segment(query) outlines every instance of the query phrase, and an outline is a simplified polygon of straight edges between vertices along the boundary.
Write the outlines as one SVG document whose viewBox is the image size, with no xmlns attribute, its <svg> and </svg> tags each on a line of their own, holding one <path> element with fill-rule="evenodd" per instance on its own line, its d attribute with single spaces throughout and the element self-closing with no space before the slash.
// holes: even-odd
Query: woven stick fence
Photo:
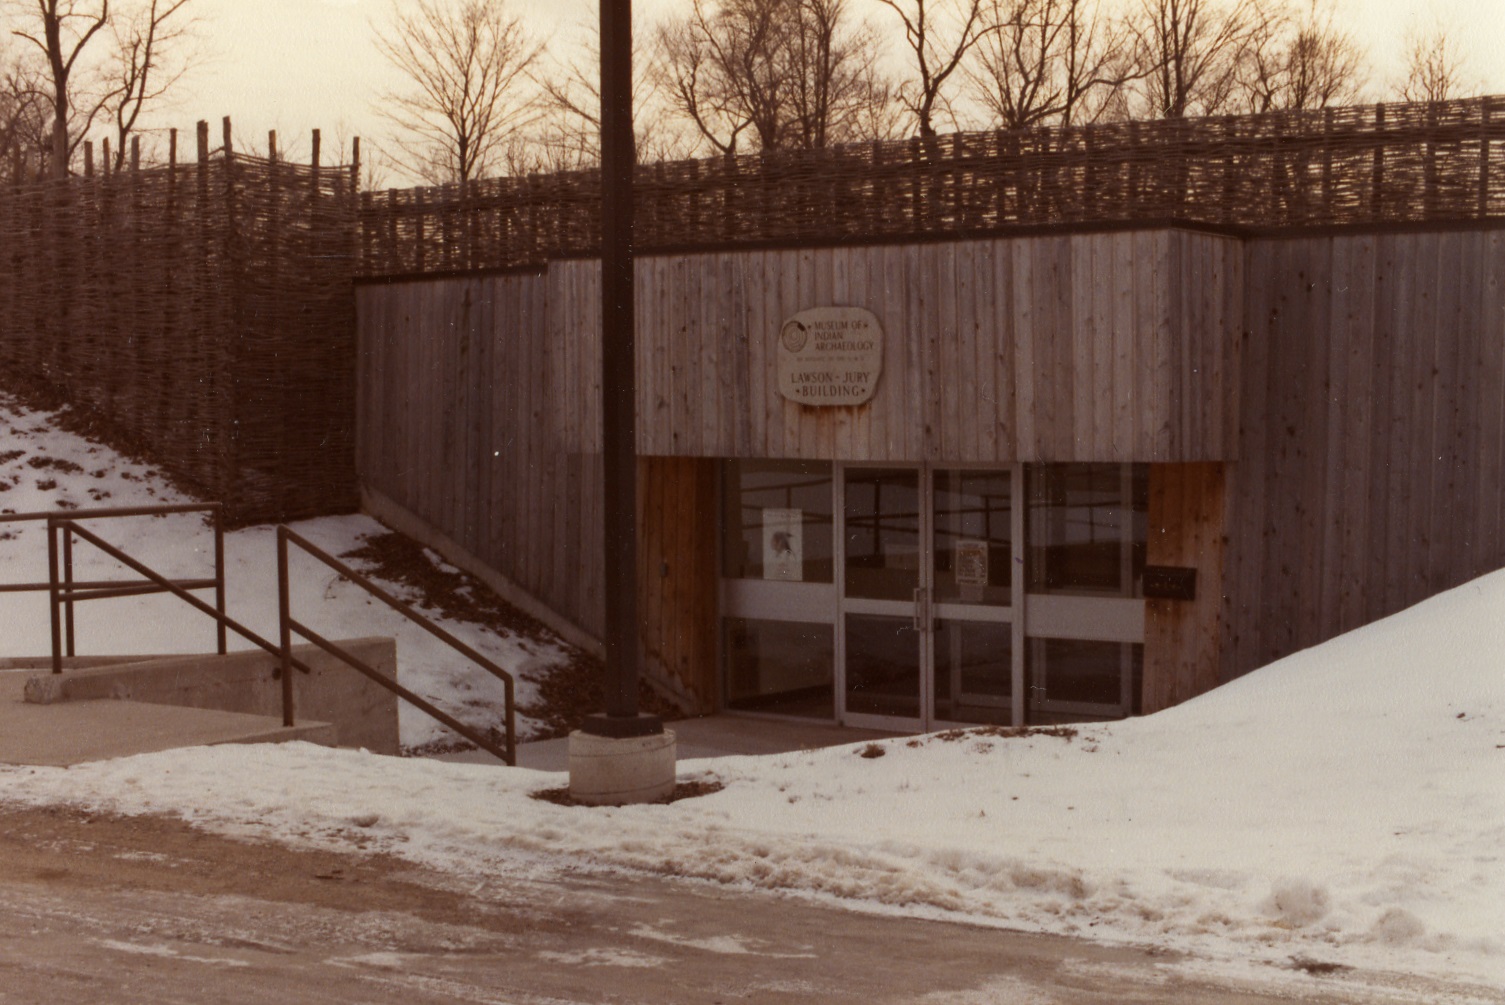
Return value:
<svg viewBox="0 0 1505 1005">
<path fill-rule="evenodd" d="M 1490 97 L 1433 104 L 1394 104 L 1234 117 L 1118 123 L 1076 128 L 953 134 L 929 142 L 914 140 L 640 166 L 636 181 L 636 243 L 641 250 L 662 251 L 755 244 L 828 243 L 987 234 L 1032 227 L 1180 222 L 1257 230 L 1475 220 L 1505 216 L 1505 165 L 1491 163 L 1505 148 L 1505 97 Z M 467 185 L 362 194 L 361 215 L 362 271 L 369 276 L 539 265 L 551 258 L 594 254 L 599 246 L 599 182 L 594 171 L 487 180 Z"/>
<path fill-rule="evenodd" d="M 0 185 L 0 388 L 39 388 L 102 418 L 105 428 L 199 491 L 225 501 L 230 519 L 244 523 L 352 509 L 357 501 L 353 451 L 354 371 L 355 169 L 320 168 L 316 132 L 312 165 L 296 165 L 269 159 L 234 153 L 227 119 L 222 146 L 211 153 L 207 123 L 198 124 L 196 160 L 180 163 L 174 134 L 166 166 L 96 173 L 68 180 Z"/>
<path fill-rule="evenodd" d="M 178 477 L 227 502 L 236 521 L 285 519 L 354 507 L 354 277 L 529 266 L 598 250 L 598 183 L 591 172 L 490 180 L 468 186 L 356 195 L 358 168 L 321 168 L 317 151 L 308 166 L 256 158 L 234 153 L 227 120 L 222 148 L 210 151 L 207 125 L 199 124 L 197 159 L 181 164 L 174 143 L 166 166 L 95 174 L 62 182 L 26 182 L 20 161 L 0 189 L 0 386 L 38 385 L 98 414 Z M 996 233 L 1035 227 L 1194 223 L 1260 230 L 1491 220 L 1505 215 L 1505 98 L 1007 133 L 967 133 L 940 138 L 641 167 L 636 181 L 638 247 L 653 251 L 759 244 L 837 243 Z"/>
</svg>

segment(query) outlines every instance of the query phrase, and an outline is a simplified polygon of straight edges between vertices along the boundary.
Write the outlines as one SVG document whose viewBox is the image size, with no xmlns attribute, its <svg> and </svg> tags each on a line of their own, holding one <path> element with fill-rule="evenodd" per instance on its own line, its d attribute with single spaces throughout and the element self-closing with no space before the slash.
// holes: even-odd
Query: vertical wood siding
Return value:
<svg viewBox="0 0 1505 1005">
<path fill-rule="evenodd" d="M 719 700 L 717 681 L 717 498 L 715 462 L 711 459 L 651 457 L 640 459 L 638 494 L 640 524 L 638 595 L 645 667 L 681 691 L 689 707 L 713 711 Z"/>
<path fill-rule="evenodd" d="M 758 251 L 644 258 L 638 265 L 639 451 L 648 455 L 952 462 L 1225 460 L 1233 456 L 1239 391 L 1237 359 L 1243 261 L 1240 241 L 1181 230 L 871 247 Z M 784 319 L 807 307 L 831 304 L 867 308 L 877 316 L 885 334 L 884 371 L 871 402 L 863 406 L 814 408 L 785 401 L 776 389 L 776 335 Z M 571 298 L 557 304 L 561 328 L 594 359 L 598 328 L 590 299 Z M 549 270 L 596 270 L 596 263 L 570 262 Z M 589 421 L 571 431 L 589 438 L 597 425 Z"/>
<path fill-rule="evenodd" d="M 1246 242 L 1174 230 L 836 249 L 762 250 L 645 258 L 639 261 L 639 452 L 655 457 L 798 457 L 885 461 L 1144 461 L 1180 464 L 1182 513 L 1199 549 L 1164 560 L 1201 566 L 1222 546 L 1223 582 L 1203 571 L 1198 595 L 1223 595 L 1221 677 L 1230 677 L 1368 622 L 1505 563 L 1505 230 L 1287 238 Z M 543 275 L 480 276 L 358 288 L 360 346 L 359 461 L 363 481 L 438 528 L 587 632 L 599 635 L 602 615 L 599 444 L 599 266 L 591 260 L 554 262 Z M 771 335 L 789 314 L 821 302 L 867 307 L 886 331 L 885 372 L 872 405 L 854 409 L 802 409 L 777 395 Z M 686 567 L 688 540 L 714 555 L 713 525 L 690 521 L 709 490 L 701 466 L 653 468 L 644 471 L 655 484 L 646 499 L 673 582 L 656 584 L 662 596 L 701 595 L 704 568 Z M 649 655 L 683 670 L 686 691 L 705 691 L 702 624 L 675 626 L 660 616 Z M 1173 695 L 1206 676 L 1203 642 L 1162 621 L 1179 667 L 1155 683 L 1157 656 L 1147 653 L 1147 684 Z M 1226 504 L 1226 543 L 1207 513 L 1220 487 Z M 1174 511 L 1170 469 L 1160 474 L 1160 513 Z M 1191 478 L 1201 464 L 1222 461 L 1222 481 Z"/>
<path fill-rule="evenodd" d="M 1244 360 L 1238 462 L 1228 467 L 1229 529 L 1223 674 L 1231 677 L 1389 614 L 1505 564 L 1505 519 L 1501 509 L 1505 446 L 1505 230 L 1337 236 L 1253 241 L 1247 248 L 1245 302 L 1248 336 Z"/>
<path fill-rule="evenodd" d="M 570 297 L 593 303 L 593 293 L 576 288 L 582 277 L 566 269 L 546 276 L 517 274 L 358 287 L 360 400 L 358 464 L 362 481 L 436 528 L 587 633 L 600 637 L 603 612 L 599 458 L 566 447 L 592 389 L 581 386 L 579 347 L 552 327 L 549 304 Z"/>
<path fill-rule="evenodd" d="M 1243 260 L 1236 240 L 1177 231 L 829 249 L 765 250 L 640 258 L 637 268 L 639 452 L 650 457 L 768 457 L 951 462 L 1194 460 L 1229 456 L 1236 387 L 1237 317 Z M 363 483 L 408 509 L 591 635 L 602 631 L 600 441 L 599 264 L 591 259 L 553 262 L 544 273 L 450 278 L 360 286 L 359 466 Z M 874 400 L 865 407 L 813 409 L 786 402 L 777 392 L 773 341 L 785 317 L 822 303 L 861 306 L 877 313 L 885 330 L 885 370 Z M 715 526 L 690 519 L 706 492 L 705 471 L 649 460 L 644 474 L 668 479 L 644 497 L 644 521 L 666 520 L 691 538 L 644 536 L 671 566 L 671 582 L 646 584 L 650 619 L 655 590 L 681 590 L 711 602 L 713 586 L 682 550 L 693 537 L 713 564 Z M 711 701 L 714 644 L 697 625 L 661 623 L 647 633 L 648 656 L 673 671 L 688 692 Z"/>
<path fill-rule="evenodd" d="M 1214 463 L 1153 465 L 1150 469 L 1147 556 L 1148 564 L 1187 567 L 1198 570 L 1195 601 L 1146 600 L 1146 615 L 1142 711 L 1147 714 L 1182 702 L 1219 684 L 1222 635 L 1224 534 L 1226 529 L 1225 465 Z"/>
</svg>

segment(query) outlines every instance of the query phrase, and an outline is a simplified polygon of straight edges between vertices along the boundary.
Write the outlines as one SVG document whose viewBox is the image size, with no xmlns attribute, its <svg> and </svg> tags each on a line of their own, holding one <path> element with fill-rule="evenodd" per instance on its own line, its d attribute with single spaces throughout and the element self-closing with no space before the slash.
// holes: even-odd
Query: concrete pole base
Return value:
<svg viewBox="0 0 1505 1005">
<path fill-rule="evenodd" d="M 570 796 L 580 802 L 595 805 L 620 805 L 652 802 L 672 795 L 676 782 L 676 742 L 674 732 L 666 729 L 654 735 L 624 738 L 603 737 L 577 730 L 570 734 L 568 751 Z"/>
</svg>

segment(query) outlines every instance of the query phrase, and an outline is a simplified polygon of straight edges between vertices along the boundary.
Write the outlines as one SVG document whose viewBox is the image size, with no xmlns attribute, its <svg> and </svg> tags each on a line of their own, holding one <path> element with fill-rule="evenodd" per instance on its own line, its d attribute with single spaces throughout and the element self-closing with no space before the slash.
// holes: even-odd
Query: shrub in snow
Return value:
<svg viewBox="0 0 1505 1005">
<path fill-rule="evenodd" d="M 1275 915 L 1278 920 L 1294 927 L 1300 927 L 1317 922 L 1329 912 L 1331 898 L 1327 888 L 1304 878 L 1286 877 L 1273 883 L 1271 895 L 1265 905 L 1265 910 Z"/>
</svg>

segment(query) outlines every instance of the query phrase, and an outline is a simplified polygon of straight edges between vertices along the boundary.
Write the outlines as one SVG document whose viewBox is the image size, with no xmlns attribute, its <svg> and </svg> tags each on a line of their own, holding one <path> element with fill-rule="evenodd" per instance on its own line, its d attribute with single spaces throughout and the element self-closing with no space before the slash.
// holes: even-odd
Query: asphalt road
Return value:
<svg viewBox="0 0 1505 1005">
<path fill-rule="evenodd" d="M 876 916 L 785 898 L 666 880 L 520 868 L 518 878 L 477 883 L 362 852 L 317 852 L 217 838 L 172 819 L 89 817 L 68 810 L 0 810 L 0 1002 L 51 1003 L 381 1003 L 649 1003 L 826 1002 L 1036 1005 L 1075 1003 L 1226 1005 L 1302 1001 L 1343 1005 L 1494 1000 L 1478 989 L 1409 986 L 1400 978 L 1272 970 L 1264 986 L 1236 986 L 1186 976 L 1188 962 L 1169 955 L 955 924 Z"/>
</svg>

